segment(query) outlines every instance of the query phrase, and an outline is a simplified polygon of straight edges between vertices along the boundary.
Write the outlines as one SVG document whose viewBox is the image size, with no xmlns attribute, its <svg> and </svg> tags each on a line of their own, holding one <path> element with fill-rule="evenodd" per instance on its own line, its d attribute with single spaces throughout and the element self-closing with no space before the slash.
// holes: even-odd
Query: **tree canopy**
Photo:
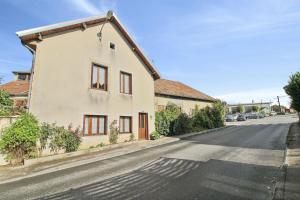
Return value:
<svg viewBox="0 0 300 200">
<path fill-rule="evenodd" d="M 245 107 L 241 105 L 240 104 L 237 108 L 237 112 L 240 113 L 244 113 L 245 111 Z"/>
<path fill-rule="evenodd" d="M 14 103 L 13 102 L 10 98 L 9 92 L 8 94 L 6 91 L 2 90 L 0 90 L 0 107 L 1 105 L 4 106 L 10 106 Z"/>
<path fill-rule="evenodd" d="M 255 105 L 253 106 L 252 107 L 252 111 L 255 112 L 259 112 L 260 111 L 260 107 Z"/>
<path fill-rule="evenodd" d="M 297 111 L 299 114 L 300 110 L 300 72 L 294 73 L 296 74 L 291 75 L 287 85 L 284 88 L 285 92 L 291 97 L 291 107 Z"/>
</svg>

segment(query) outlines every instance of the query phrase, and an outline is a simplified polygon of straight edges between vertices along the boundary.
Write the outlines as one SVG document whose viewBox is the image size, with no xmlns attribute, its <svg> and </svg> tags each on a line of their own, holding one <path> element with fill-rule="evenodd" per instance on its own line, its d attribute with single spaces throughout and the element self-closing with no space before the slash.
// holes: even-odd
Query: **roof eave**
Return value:
<svg viewBox="0 0 300 200">
<path fill-rule="evenodd" d="M 167 94 L 163 93 L 155 92 L 155 95 L 167 97 L 172 97 L 186 99 L 199 101 L 212 102 L 212 103 L 218 101 L 215 99 L 208 100 L 210 99 L 208 99 L 198 98 L 186 96 L 181 96 L 177 95 Z"/>
<path fill-rule="evenodd" d="M 92 23 L 100 23 L 105 21 L 109 19 L 105 16 L 92 16 L 92 17 L 81 19 L 69 21 L 41 27 L 16 32 L 17 35 L 23 43 L 26 43 L 30 41 L 37 40 L 40 34 L 41 35 L 48 35 L 53 33 L 62 31 L 69 28 L 70 29 L 79 28 L 83 23 L 87 23 L 88 25 Z M 133 39 L 133 37 L 129 34 L 121 23 L 117 16 L 113 13 L 109 20 L 115 23 L 125 36 L 126 38 L 132 46 L 132 50 L 133 50 L 138 53 L 144 63 L 149 69 L 154 80 L 160 79 L 160 75 L 158 71 L 151 61 L 147 58 L 145 54 Z"/>
</svg>

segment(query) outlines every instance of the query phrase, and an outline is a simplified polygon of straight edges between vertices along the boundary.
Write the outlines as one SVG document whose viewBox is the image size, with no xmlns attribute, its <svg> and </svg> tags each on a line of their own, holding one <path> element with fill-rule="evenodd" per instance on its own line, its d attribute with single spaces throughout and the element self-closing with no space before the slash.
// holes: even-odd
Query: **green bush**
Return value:
<svg viewBox="0 0 300 200">
<path fill-rule="evenodd" d="M 47 146 L 48 140 L 49 142 L 48 147 L 49 145 L 50 150 L 56 154 L 61 150 L 63 150 L 66 152 L 71 152 L 76 151 L 78 150 L 81 143 L 80 133 L 80 129 L 78 127 L 74 130 L 73 130 L 71 125 L 66 129 L 62 126 L 56 126 L 56 124 L 52 124 L 44 123 L 41 126 L 41 131 L 40 135 L 41 135 L 40 139 L 41 149 L 45 149 Z"/>
<path fill-rule="evenodd" d="M 5 106 L 11 106 L 13 105 L 13 101 L 14 100 L 10 99 L 10 97 L 9 93 L 3 90 L 0 90 L 0 105 Z"/>
<path fill-rule="evenodd" d="M 180 107 L 175 104 L 171 103 L 168 103 L 165 109 L 165 110 L 156 113 L 156 118 L 155 123 L 156 131 L 160 133 L 162 135 L 168 136 L 173 134 L 173 126 L 175 121 L 181 113 L 181 111 Z"/>
<path fill-rule="evenodd" d="M 151 140 L 155 140 L 159 139 L 161 135 L 156 131 L 155 131 L 150 134 L 150 138 Z"/>
<path fill-rule="evenodd" d="M 0 149 L 1 153 L 5 154 L 8 161 L 21 162 L 26 158 L 28 158 L 35 154 L 37 149 L 36 144 L 39 137 L 39 128 L 37 119 L 32 115 L 27 113 L 23 113 L 9 128 L 4 129 L 0 142 Z"/>
<path fill-rule="evenodd" d="M 70 124 L 67 131 L 65 136 L 64 134 L 64 148 L 66 152 L 73 152 L 78 150 L 81 143 L 80 131 L 79 127 L 74 130 L 73 130 L 71 125 Z"/>
<path fill-rule="evenodd" d="M 4 117 L 11 116 L 12 115 L 13 111 L 12 107 L 4 106 L 0 105 L 0 116 Z"/>
<path fill-rule="evenodd" d="M 195 131 L 200 131 L 206 129 L 210 129 L 224 126 L 224 123 L 226 111 L 226 107 L 224 103 L 218 100 L 214 103 L 212 107 L 208 107 L 201 109 L 197 106 L 193 109 L 191 117 L 186 114 L 187 113 L 182 113 L 180 108 L 174 104 L 169 103 L 165 110 L 156 113 L 155 126 L 156 130 L 159 134 L 168 136 L 181 134 L 190 132 Z"/>
<path fill-rule="evenodd" d="M 114 121 L 110 124 L 110 128 L 109 139 L 110 144 L 116 144 L 118 140 L 118 137 L 120 133 L 119 128 L 116 126 L 117 122 L 116 120 Z"/>
<path fill-rule="evenodd" d="M 214 128 L 222 127 L 225 126 L 224 121 L 225 123 L 226 108 L 225 104 L 219 100 L 217 100 L 214 104 L 212 109 L 212 113 L 214 124 Z"/>
<path fill-rule="evenodd" d="M 255 112 L 259 112 L 260 111 L 260 107 L 255 105 L 253 106 L 252 107 L 252 111 Z"/>
<path fill-rule="evenodd" d="M 97 145 L 96 144 L 96 148 L 100 148 L 105 146 L 105 143 L 102 142 Z"/>
<path fill-rule="evenodd" d="M 40 152 L 41 154 L 43 150 L 46 149 L 48 142 L 49 137 L 54 134 L 53 133 L 55 128 L 55 124 L 43 123 L 40 125 L 40 135 L 39 139 L 40 145 Z"/>
<path fill-rule="evenodd" d="M 131 133 L 129 139 L 130 143 L 131 142 L 135 140 L 135 137 L 133 133 Z"/>
<path fill-rule="evenodd" d="M 192 121 L 190 117 L 185 113 L 181 113 L 177 118 L 178 119 L 175 119 L 173 126 L 173 134 L 176 135 L 177 135 L 190 132 L 192 131 Z"/>
<path fill-rule="evenodd" d="M 66 133 L 67 135 L 67 130 L 62 126 L 59 127 L 54 125 L 53 131 L 49 136 L 49 147 L 52 153 L 56 154 L 61 150 L 63 149 L 65 145 L 64 144 L 64 140 Z"/>
<path fill-rule="evenodd" d="M 205 107 L 207 108 L 202 109 L 193 116 L 192 121 L 192 126 L 194 131 L 200 131 L 204 129 L 210 129 L 214 127 L 213 123 L 210 111 L 211 111 L 209 107 Z"/>
</svg>

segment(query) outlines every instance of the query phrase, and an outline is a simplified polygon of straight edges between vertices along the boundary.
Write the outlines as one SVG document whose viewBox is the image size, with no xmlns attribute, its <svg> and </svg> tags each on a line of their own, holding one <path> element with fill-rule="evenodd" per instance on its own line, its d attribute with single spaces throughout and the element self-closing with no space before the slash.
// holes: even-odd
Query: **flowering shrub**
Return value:
<svg viewBox="0 0 300 200">
<path fill-rule="evenodd" d="M 1 153 L 6 154 L 6 160 L 11 162 L 18 163 L 23 162 L 24 159 L 32 156 L 30 155 L 34 155 L 37 149 L 36 147 L 37 141 L 39 137 L 39 129 L 38 122 L 34 116 L 28 113 L 24 113 L 8 128 L 4 129 L 0 142 L 0 149 Z"/>
</svg>

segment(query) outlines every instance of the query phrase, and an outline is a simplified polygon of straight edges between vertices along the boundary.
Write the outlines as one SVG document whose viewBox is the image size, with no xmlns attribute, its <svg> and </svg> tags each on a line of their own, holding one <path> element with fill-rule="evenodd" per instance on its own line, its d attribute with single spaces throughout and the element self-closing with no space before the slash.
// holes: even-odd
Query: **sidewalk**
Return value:
<svg viewBox="0 0 300 200">
<path fill-rule="evenodd" d="M 190 137 L 195 135 L 204 134 L 211 132 L 216 132 L 227 127 L 220 128 L 202 131 L 203 132 L 185 134 L 183 135 L 171 137 L 163 137 L 157 140 L 147 140 L 116 144 L 117 145 L 112 145 L 103 149 L 93 150 L 93 152 L 81 153 L 77 155 L 75 153 L 74 155 L 57 160 L 52 160 L 50 155 L 49 160 L 42 163 L 37 163 L 32 165 L 26 166 L 10 167 L 8 166 L 0 167 L 0 184 L 19 180 L 44 174 L 50 173 L 56 171 L 70 168 L 111 158 L 124 155 L 146 149 L 176 142 L 184 138 Z"/>
<path fill-rule="evenodd" d="M 287 142 L 287 148 L 286 161 L 288 165 L 287 170 L 285 186 L 284 199 L 287 200 L 299 200 L 300 198 L 300 125 L 299 123 L 295 123 L 291 125 L 290 131 L 288 135 Z"/>
</svg>

